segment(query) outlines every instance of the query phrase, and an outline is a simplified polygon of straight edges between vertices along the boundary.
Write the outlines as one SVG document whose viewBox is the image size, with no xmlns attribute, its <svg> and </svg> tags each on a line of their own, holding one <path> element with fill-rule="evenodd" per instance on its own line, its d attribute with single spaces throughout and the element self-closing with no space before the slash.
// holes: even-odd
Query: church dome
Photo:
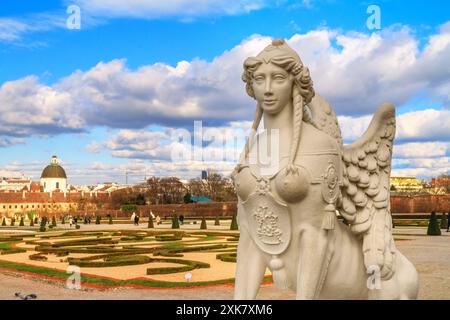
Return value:
<svg viewBox="0 0 450 320">
<path fill-rule="evenodd" d="M 63 178 L 67 179 L 67 177 L 65 171 L 58 163 L 57 158 L 56 156 L 52 156 L 51 164 L 45 167 L 41 175 L 41 178 Z"/>
</svg>

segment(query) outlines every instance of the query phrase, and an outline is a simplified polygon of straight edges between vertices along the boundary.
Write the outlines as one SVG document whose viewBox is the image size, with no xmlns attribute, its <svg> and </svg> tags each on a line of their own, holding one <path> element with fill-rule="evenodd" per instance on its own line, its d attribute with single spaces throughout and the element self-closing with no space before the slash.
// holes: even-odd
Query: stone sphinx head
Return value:
<svg viewBox="0 0 450 320">
<path fill-rule="evenodd" d="M 290 165 L 292 165 L 297 151 L 300 138 L 301 125 L 303 120 L 307 121 L 310 117 L 305 106 L 311 101 L 314 96 L 313 82 L 310 77 L 309 70 L 303 64 L 297 53 L 285 43 L 284 39 L 274 39 L 271 44 L 256 56 L 247 58 L 244 63 L 244 70 L 242 78 L 246 85 L 246 90 L 249 96 L 253 98 L 257 101 L 257 105 L 255 118 L 252 127 L 253 132 L 256 132 L 264 112 L 275 115 L 290 103 L 292 103 L 293 109 L 292 117 L 293 121 L 294 135 L 291 148 Z M 247 144 L 245 154 L 247 157 L 249 148 Z"/>
</svg>

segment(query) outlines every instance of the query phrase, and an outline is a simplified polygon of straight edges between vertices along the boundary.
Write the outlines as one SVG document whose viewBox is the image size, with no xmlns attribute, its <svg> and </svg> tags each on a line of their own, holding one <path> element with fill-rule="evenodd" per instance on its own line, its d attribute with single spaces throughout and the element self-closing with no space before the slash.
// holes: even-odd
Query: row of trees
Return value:
<svg viewBox="0 0 450 320">
<path fill-rule="evenodd" d="M 207 197 L 215 202 L 232 201 L 237 199 L 234 187 L 231 179 L 226 178 L 210 169 L 208 172 L 207 179 L 194 179 L 184 182 L 175 177 L 151 177 L 144 183 L 130 188 L 117 191 L 112 194 L 111 203 L 113 209 L 119 209 L 124 204 L 133 204 L 137 205 L 154 204 L 170 204 L 189 203 L 191 195 Z"/>
</svg>

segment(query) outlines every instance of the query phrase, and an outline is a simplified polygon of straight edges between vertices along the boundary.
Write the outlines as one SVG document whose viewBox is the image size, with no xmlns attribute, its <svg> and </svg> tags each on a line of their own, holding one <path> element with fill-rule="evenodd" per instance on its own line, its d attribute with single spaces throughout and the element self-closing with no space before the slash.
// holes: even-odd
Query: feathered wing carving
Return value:
<svg viewBox="0 0 450 320">
<path fill-rule="evenodd" d="M 312 100 L 307 107 L 310 117 L 306 116 L 305 122 L 312 119 L 311 123 L 317 128 L 322 131 L 326 133 L 337 141 L 341 146 L 342 140 L 341 133 L 335 113 L 328 102 L 321 96 L 316 93 Z"/>
<path fill-rule="evenodd" d="M 376 266 L 380 267 L 382 279 L 389 279 L 394 274 L 395 256 L 396 251 L 392 234 L 392 223 L 390 211 L 390 176 L 393 147 L 393 141 L 395 134 L 395 107 L 390 104 L 383 104 L 374 116 L 367 130 L 361 138 L 352 144 L 343 146 L 342 153 L 344 167 L 342 193 L 342 200 L 339 205 L 338 210 L 349 224 L 352 231 L 363 237 L 363 247 L 364 261 L 366 268 Z"/>
</svg>

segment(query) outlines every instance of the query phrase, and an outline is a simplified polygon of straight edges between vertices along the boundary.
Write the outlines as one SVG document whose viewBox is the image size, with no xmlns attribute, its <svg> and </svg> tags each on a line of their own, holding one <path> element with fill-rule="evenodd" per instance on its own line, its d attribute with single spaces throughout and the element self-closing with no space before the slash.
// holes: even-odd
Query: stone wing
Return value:
<svg viewBox="0 0 450 320">
<path fill-rule="evenodd" d="M 383 104 L 374 116 L 367 130 L 361 138 L 352 144 L 343 146 L 342 152 L 344 167 L 344 176 L 342 190 L 342 200 L 338 209 L 340 213 L 348 223 L 353 233 L 363 236 L 363 246 L 364 260 L 366 268 L 378 266 L 383 279 L 389 279 L 394 274 L 395 256 L 396 251 L 392 234 L 392 223 L 390 211 L 390 176 L 393 147 L 393 141 L 395 134 L 395 107 L 390 104 Z"/>
</svg>

